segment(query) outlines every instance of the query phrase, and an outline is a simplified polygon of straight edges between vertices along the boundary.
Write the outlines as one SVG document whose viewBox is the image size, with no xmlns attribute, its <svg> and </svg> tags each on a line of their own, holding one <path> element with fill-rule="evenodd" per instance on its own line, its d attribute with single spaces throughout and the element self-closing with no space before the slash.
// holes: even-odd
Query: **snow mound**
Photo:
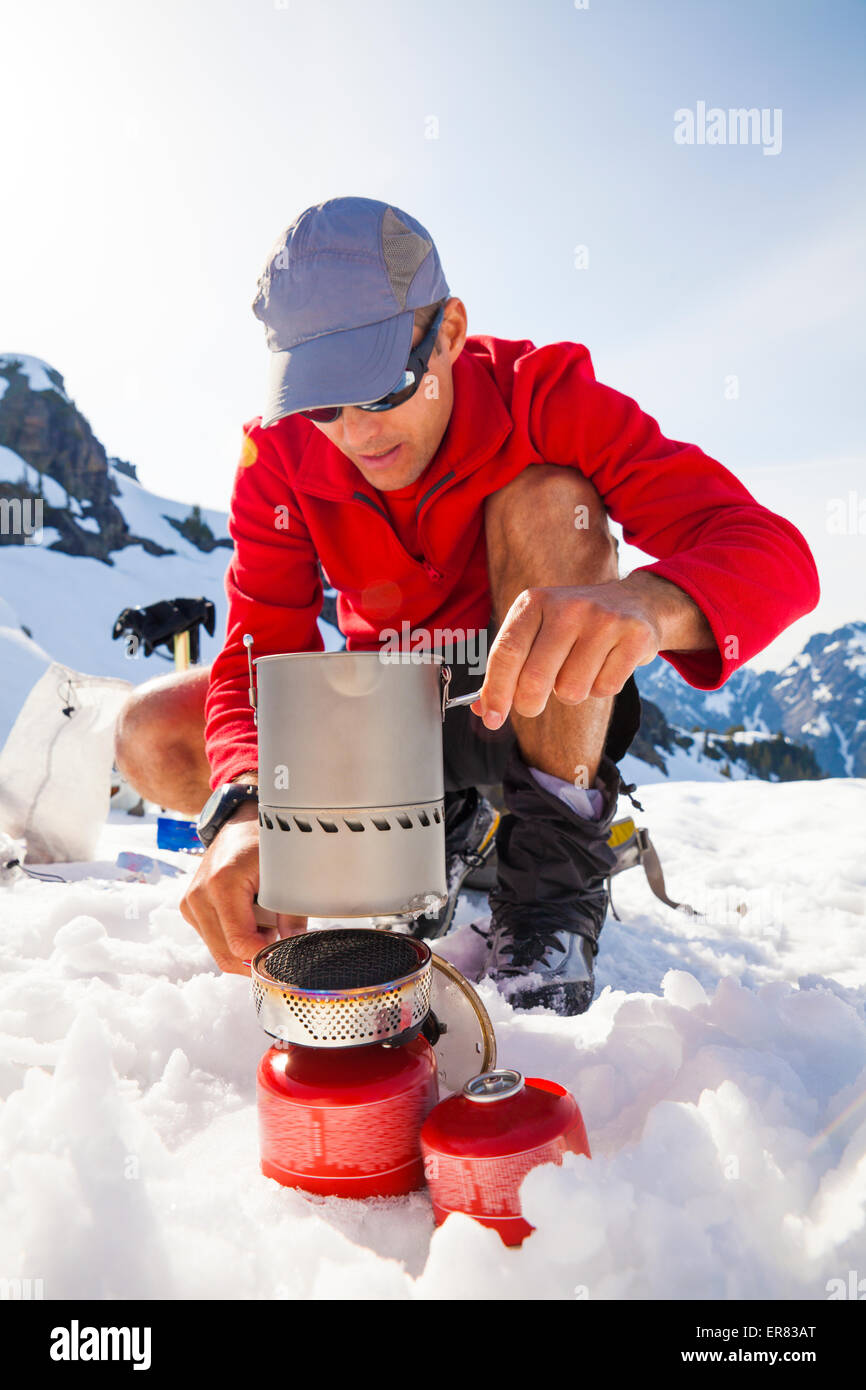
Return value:
<svg viewBox="0 0 866 1390">
<path fill-rule="evenodd" d="M 520 1250 L 506 1250 L 494 1234 L 457 1215 L 435 1232 L 427 1195 L 366 1202 L 307 1198 L 259 1175 L 254 1076 L 264 1045 L 244 979 L 220 975 L 176 908 L 187 878 L 132 883 L 113 865 L 118 849 L 135 849 L 193 870 L 196 862 L 155 850 L 154 822 L 112 814 L 96 865 L 62 866 L 65 884 L 19 878 L 1 885 L 5 927 L 0 952 L 0 1264 L 9 1278 L 42 1278 L 47 1298 L 415 1299 L 826 1298 L 828 1281 L 866 1266 L 866 878 L 858 834 L 866 788 L 861 781 L 829 780 L 816 784 L 681 784 L 645 788 L 646 816 L 673 890 L 703 911 L 696 919 L 658 904 L 637 869 L 613 881 L 621 923 L 608 919 L 599 958 L 599 996 L 586 1016 L 562 1020 L 543 1010 L 516 1014 L 487 980 L 478 986 L 496 1028 L 500 1063 L 568 1085 L 583 1109 L 594 1155 L 530 1173 L 523 1186 L 524 1211 L 538 1229 Z M 438 946 L 469 974 L 483 961 L 484 941 L 468 928 L 474 905 L 466 902 L 459 928 Z"/>
<path fill-rule="evenodd" d="M 6 600 L 0 597 L 0 747 L 29 691 L 52 661 L 49 655 L 23 631 L 16 612 Z"/>
</svg>

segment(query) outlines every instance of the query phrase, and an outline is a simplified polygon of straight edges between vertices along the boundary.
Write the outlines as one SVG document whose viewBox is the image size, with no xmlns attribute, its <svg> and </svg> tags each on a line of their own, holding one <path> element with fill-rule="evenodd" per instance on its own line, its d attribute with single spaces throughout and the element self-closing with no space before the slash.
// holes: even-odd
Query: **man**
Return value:
<svg viewBox="0 0 866 1390">
<path fill-rule="evenodd" d="M 587 349 L 569 341 L 536 349 L 530 342 L 467 336 L 466 307 L 451 295 L 431 236 L 401 210 L 364 198 L 340 198 L 306 210 L 278 239 L 260 280 L 253 310 L 266 327 L 271 369 L 265 414 L 247 423 L 229 523 L 236 549 L 226 578 L 229 612 L 225 646 L 211 669 L 151 682 L 134 694 L 119 726 L 117 763 L 143 796 L 200 817 L 207 850 L 181 908 L 223 970 L 236 971 L 263 943 L 252 905 L 257 886 L 256 747 L 242 634 L 254 633 L 257 654 L 320 649 L 321 567 L 338 594 L 338 620 L 350 650 L 381 648 L 388 632 L 460 632 L 492 636 L 480 698 L 445 720 L 446 849 L 462 873 L 496 842 L 498 879 L 490 897 L 489 972 L 516 1005 L 577 1013 L 588 1007 L 613 855 L 606 844 L 621 782 L 616 764 L 636 732 L 640 709 L 632 672 L 661 653 L 692 686 L 713 690 L 819 599 L 817 576 L 806 542 L 791 523 L 761 507 L 731 474 L 694 445 L 668 440 L 630 398 L 596 382 Z M 606 513 L 622 524 L 625 538 L 659 560 L 620 579 Z M 474 788 L 501 781 L 507 811 L 500 823 Z M 467 661 L 455 670 L 455 689 L 470 692 L 479 681 Z M 276 931 L 303 928 L 304 920 L 285 918 Z"/>
</svg>

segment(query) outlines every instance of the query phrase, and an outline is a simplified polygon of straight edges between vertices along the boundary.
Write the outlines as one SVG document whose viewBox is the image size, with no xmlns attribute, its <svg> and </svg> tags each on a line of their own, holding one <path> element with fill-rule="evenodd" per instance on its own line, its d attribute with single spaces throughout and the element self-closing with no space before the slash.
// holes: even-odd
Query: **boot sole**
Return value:
<svg viewBox="0 0 866 1390">
<path fill-rule="evenodd" d="M 514 1009 L 526 1010 L 538 1007 L 543 1007 L 562 1017 L 577 1016 L 586 1012 L 591 1005 L 594 995 L 594 981 L 564 982 L 542 987 L 522 995 L 519 991 L 503 995 Z"/>
</svg>

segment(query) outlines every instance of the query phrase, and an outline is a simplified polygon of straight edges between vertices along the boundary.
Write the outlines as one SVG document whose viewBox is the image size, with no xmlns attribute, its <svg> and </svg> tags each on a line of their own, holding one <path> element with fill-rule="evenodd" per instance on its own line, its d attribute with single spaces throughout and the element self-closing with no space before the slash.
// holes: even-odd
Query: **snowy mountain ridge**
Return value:
<svg viewBox="0 0 866 1390">
<path fill-rule="evenodd" d="M 686 685 L 668 663 L 660 659 L 635 674 L 641 694 L 657 704 L 670 722 L 684 729 L 696 728 L 720 732 L 736 725 L 774 735 L 778 731 L 811 748 L 824 771 L 833 776 L 863 776 L 866 772 L 866 621 L 852 621 L 829 633 L 812 634 L 799 654 L 782 670 L 758 672 L 747 667 L 734 672 L 720 691 L 705 692 Z"/>
</svg>

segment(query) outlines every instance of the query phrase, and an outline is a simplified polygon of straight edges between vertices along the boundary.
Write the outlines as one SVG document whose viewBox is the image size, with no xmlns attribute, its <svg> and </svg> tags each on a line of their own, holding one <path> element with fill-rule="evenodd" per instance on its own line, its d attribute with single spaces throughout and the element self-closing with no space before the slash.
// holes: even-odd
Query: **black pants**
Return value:
<svg viewBox="0 0 866 1390">
<path fill-rule="evenodd" d="M 499 730 L 489 731 L 468 707 L 459 707 L 446 712 L 443 733 L 445 791 L 453 791 L 472 786 L 501 783 L 509 752 L 517 740 L 510 719 Z M 641 704 L 636 684 L 632 675 L 615 699 L 603 753 L 615 763 L 623 757 L 638 731 L 641 715 Z M 449 695 L 466 694 L 482 685 L 483 671 L 471 670 L 463 652 L 458 649 L 453 660 L 448 653 L 446 659 L 452 673 Z M 487 633 L 487 651 L 495 638 L 496 627 L 492 624 Z"/>
</svg>

